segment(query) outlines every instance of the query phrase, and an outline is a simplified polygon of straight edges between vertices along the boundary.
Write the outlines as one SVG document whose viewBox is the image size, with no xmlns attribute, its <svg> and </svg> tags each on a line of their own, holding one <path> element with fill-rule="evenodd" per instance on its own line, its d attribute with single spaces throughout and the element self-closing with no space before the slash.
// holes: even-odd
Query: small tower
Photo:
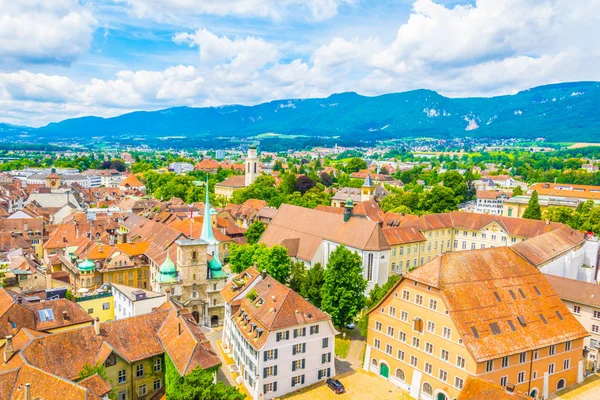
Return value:
<svg viewBox="0 0 600 400">
<path fill-rule="evenodd" d="M 374 194 L 375 186 L 372 181 L 370 174 L 368 174 L 366 179 L 361 188 L 361 201 L 367 201 L 373 198 Z"/>
<path fill-rule="evenodd" d="M 56 169 L 52 167 L 51 173 L 47 176 L 46 177 L 46 187 L 51 189 L 55 189 L 59 187 L 60 185 L 61 180 L 60 176 L 56 173 Z"/>
<path fill-rule="evenodd" d="M 354 206 L 352 198 L 349 196 L 344 206 L 344 222 L 347 222 L 352 218 L 353 214 L 353 210 Z"/>
<path fill-rule="evenodd" d="M 256 146 L 250 146 L 248 150 L 248 154 L 245 162 L 246 166 L 245 171 L 245 185 L 246 187 L 251 185 L 259 174 L 260 173 L 258 163 L 258 159 L 257 150 Z"/>
</svg>

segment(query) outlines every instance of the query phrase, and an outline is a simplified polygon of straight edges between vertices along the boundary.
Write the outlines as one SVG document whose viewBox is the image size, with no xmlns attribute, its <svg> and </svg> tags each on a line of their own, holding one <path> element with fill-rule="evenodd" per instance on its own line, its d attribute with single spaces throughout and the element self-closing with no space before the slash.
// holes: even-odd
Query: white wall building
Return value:
<svg viewBox="0 0 600 400">
<path fill-rule="evenodd" d="M 159 293 L 118 284 L 112 283 L 106 283 L 102 286 L 109 286 L 114 298 L 114 306 L 115 320 L 151 313 L 153 308 L 158 308 L 168 300 L 164 293 Z"/>
<path fill-rule="evenodd" d="M 174 162 L 169 165 L 169 169 L 173 170 L 175 173 L 179 174 L 183 174 L 191 171 L 195 168 L 194 167 L 191 163 L 181 162 Z"/>
<path fill-rule="evenodd" d="M 485 214 L 498 215 L 502 215 L 503 209 L 504 201 L 508 199 L 509 195 L 503 192 L 497 191 L 482 190 L 478 190 L 476 194 L 476 202 L 475 207 L 473 211 L 477 213 Z"/>
<path fill-rule="evenodd" d="M 261 275 L 256 269 L 250 267 L 231 281 L 221 292 L 226 302 L 223 336 L 223 346 L 226 353 L 234 359 L 237 371 L 244 372 L 239 378 L 254 399 L 272 399 L 335 375 L 334 352 L 334 337 L 336 333 L 331 321 L 331 317 L 314 306 L 295 292 L 266 274 Z"/>
</svg>

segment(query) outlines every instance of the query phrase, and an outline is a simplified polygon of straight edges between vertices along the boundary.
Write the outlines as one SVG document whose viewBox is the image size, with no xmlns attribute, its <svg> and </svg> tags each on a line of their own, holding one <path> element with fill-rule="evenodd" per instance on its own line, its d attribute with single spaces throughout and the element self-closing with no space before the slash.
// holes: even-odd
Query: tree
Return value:
<svg viewBox="0 0 600 400">
<path fill-rule="evenodd" d="M 391 275 L 385 284 L 380 287 L 377 283 L 375 286 L 369 293 L 369 297 L 366 301 L 366 306 L 371 307 L 377 304 L 395 285 L 399 281 L 401 277 L 400 275 Z"/>
<path fill-rule="evenodd" d="M 107 373 L 106 368 L 104 364 L 97 363 L 93 366 L 86 363 L 83 367 L 79 372 L 78 376 L 78 380 L 82 380 L 97 374 L 103 379 L 109 383 L 109 379 Z"/>
<path fill-rule="evenodd" d="M 316 263 L 314 266 L 307 271 L 305 279 L 302 283 L 300 292 L 302 296 L 306 298 L 314 305 L 319 308 L 321 308 L 322 298 L 322 289 L 324 281 L 324 269 L 320 263 Z"/>
<path fill-rule="evenodd" d="M 285 247 L 276 245 L 271 247 L 268 251 L 261 254 L 258 264 L 259 270 L 261 271 L 265 269 L 274 279 L 284 284 L 287 282 L 290 276 L 291 264 L 291 260 Z"/>
<path fill-rule="evenodd" d="M 542 214 L 538 199 L 538 193 L 534 190 L 532 194 L 527 207 L 522 217 L 526 219 L 541 220 Z"/>
<path fill-rule="evenodd" d="M 256 218 L 244 234 L 249 244 L 257 244 L 260 239 L 262 235 L 266 229 L 266 225 L 262 222 L 257 219 Z"/>
<path fill-rule="evenodd" d="M 420 206 L 423 210 L 435 213 L 449 212 L 455 210 L 459 201 L 456 197 L 452 189 L 444 186 L 435 186 L 424 198 Z"/>
<path fill-rule="evenodd" d="M 306 278 L 306 270 L 305 265 L 302 261 L 298 261 L 291 264 L 290 276 L 288 284 L 291 289 L 299 293 L 301 293 L 302 286 Z"/>
<path fill-rule="evenodd" d="M 297 178 L 296 186 L 296 190 L 300 192 L 303 195 L 309 190 L 315 187 L 315 182 L 307 176 L 306 175 L 302 175 Z"/>
<path fill-rule="evenodd" d="M 349 173 L 356 172 L 362 169 L 366 169 L 367 165 L 366 161 L 361 158 L 356 157 L 351 159 L 350 159 L 346 165 L 346 172 Z"/>
<path fill-rule="evenodd" d="M 361 257 L 355 252 L 352 252 L 342 245 L 340 245 L 331 253 L 327 267 L 324 273 L 324 279 L 322 301 L 322 309 L 331 315 L 333 324 L 341 329 L 353 320 L 363 308 L 365 304 L 364 292 L 368 282 L 363 278 L 362 263 Z"/>
<path fill-rule="evenodd" d="M 280 190 L 282 194 L 287 195 L 294 193 L 296 191 L 297 181 L 295 174 L 289 173 L 283 175 L 281 181 L 279 185 L 279 190 Z"/>
<path fill-rule="evenodd" d="M 522 190 L 521 186 L 517 186 L 513 189 L 512 194 L 512 196 L 519 196 L 524 194 L 523 189 Z"/>
<path fill-rule="evenodd" d="M 234 243 L 231 247 L 230 252 L 229 259 L 229 263 L 231 271 L 235 273 L 239 273 L 246 269 L 254 264 L 255 246 L 250 244 L 242 245 L 238 245 Z"/>
<path fill-rule="evenodd" d="M 220 381 L 214 382 L 214 373 L 210 371 L 204 370 L 200 367 L 197 367 L 184 377 L 180 377 L 176 385 L 176 390 L 169 390 L 168 399 L 171 400 L 244 400 L 247 396 L 241 393 L 237 387 L 233 386 L 229 386 Z"/>
<path fill-rule="evenodd" d="M 459 172 L 455 171 L 449 171 L 441 174 L 442 181 L 444 186 L 450 188 L 454 193 L 457 198 L 457 202 L 461 202 L 467 194 L 468 189 L 464 179 Z"/>
<path fill-rule="evenodd" d="M 333 180 L 331 176 L 331 175 L 324 171 L 320 173 L 319 178 L 322 184 L 327 187 L 331 186 L 333 184 Z"/>
</svg>

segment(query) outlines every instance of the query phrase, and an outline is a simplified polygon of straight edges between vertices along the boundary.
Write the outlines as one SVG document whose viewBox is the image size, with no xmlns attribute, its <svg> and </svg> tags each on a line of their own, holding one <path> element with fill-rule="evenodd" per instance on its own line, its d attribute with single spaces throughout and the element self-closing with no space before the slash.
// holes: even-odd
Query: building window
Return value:
<svg viewBox="0 0 600 400">
<path fill-rule="evenodd" d="M 295 338 L 300 337 L 304 337 L 306 332 L 305 326 L 304 328 L 298 328 L 293 330 L 293 337 Z"/>
<path fill-rule="evenodd" d="M 398 368 L 397 370 L 396 368 L 396 372 L 395 374 L 396 378 L 397 378 L 402 381 L 405 381 L 405 374 L 403 370 Z"/>
<path fill-rule="evenodd" d="M 153 362 L 153 370 L 154 372 L 158 372 L 162 370 L 162 359 L 160 358 L 155 358 Z"/>
<path fill-rule="evenodd" d="M 405 290 L 403 290 L 402 293 L 402 299 L 406 301 L 409 301 L 410 299 L 410 295 L 409 291 Z"/>
<path fill-rule="evenodd" d="M 286 332 L 278 332 L 276 335 L 276 341 L 278 342 L 282 340 L 288 340 L 289 338 L 289 331 L 284 331 Z"/>
<path fill-rule="evenodd" d="M 439 371 L 439 379 L 444 382 L 448 381 L 447 380 L 447 376 L 448 376 L 447 372 L 441 369 Z"/>
<path fill-rule="evenodd" d="M 430 363 L 426 362 L 424 364 L 424 372 L 427 374 L 431 375 L 432 373 L 432 365 Z"/>
<path fill-rule="evenodd" d="M 564 370 L 568 370 L 570 367 L 570 359 L 565 359 L 563 363 L 563 368 Z"/>
<path fill-rule="evenodd" d="M 435 323 L 431 321 L 428 321 L 427 326 L 427 331 L 433 333 L 435 332 Z"/>
<path fill-rule="evenodd" d="M 600 319 L 600 311 L 593 311 L 593 318 L 598 319 Z"/>
<path fill-rule="evenodd" d="M 322 348 L 326 348 L 328 347 L 329 339 L 328 337 L 322 339 Z"/>
<path fill-rule="evenodd" d="M 388 336 L 393 337 L 394 335 L 394 328 L 390 326 L 388 326 L 387 331 Z"/>
<path fill-rule="evenodd" d="M 326 353 L 322 354 L 322 364 L 326 363 L 331 362 L 331 353 Z"/>
<path fill-rule="evenodd" d="M 156 391 L 159 390 L 162 386 L 161 382 L 162 383 L 160 379 L 153 381 L 153 391 Z"/>
<path fill-rule="evenodd" d="M 381 332 L 382 328 L 382 323 L 378 321 L 376 321 L 375 324 L 375 330 Z"/>
<path fill-rule="evenodd" d="M 292 371 L 303 369 L 305 366 L 305 360 L 303 359 L 299 359 L 301 360 L 296 360 L 292 362 Z"/>
<path fill-rule="evenodd" d="M 418 363 L 418 361 L 417 357 L 413 356 L 411 356 L 410 359 L 410 365 L 414 367 L 417 367 Z"/>
<path fill-rule="evenodd" d="M 401 312 L 401 317 L 400 319 L 405 322 L 409 321 L 408 320 L 408 312 L 404 311 Z"/>
<path fill-rule="evenodd" d="M 525 372 L 523 371 L 518 373 L 518 382 L 519 384 L 524 382 L 525 380 Z"/>
<path fill-rule="evenodd" d="M 462 390 L 464 383 L 463 379 L 459 378 L 460 377 L 455 377 L 455 387 L 460 390 Z"/>
<path fill-rule="evenodd" d="M 437 310 L 437 300 L 431 299 L 430 298 L 429 304 L 429 308 L 432 310 Z"/>
<path fill-rule="evenodd" d="M 447 339 L 451 339 L 452 333 L 451 329 L 447 327 L 444 327 L 443 330 L 443 337 Z"/>
<path fill-rule="evenodd" d="M 306 344 L 304 343 L 298 343 L 293 346 L 293 355 L 303 353 L 305 352 Z"/>
<path fill-rule="evenodd" d="M 275 388 L 276 382 L 270 382 L 272 383 L 268 383 L 264 384 L 263 388 L 263 392 L 265 393 L 270 392 L 274 392 L 275 390 Z"/>
<path fill-rule="evenodd" d="M 413 347 L 418 348 L 420 347 L 420 339 L 416 337 L 413 337 L 412 344 Z"/>
<path fill-rule="evenodd" d="M 396 316 L 396 308 L 394 307 L 390 307 L 390 311 L 389 312 L 390 316 L 395 318 Z"/>
<path fill-rule="evenodd" d="M 423 296 L 418 294 L 417 294 L 415 298 L 415 303 L 418 305 L 422 305 L 423 303 Z"/>
<path fill-rule="evenodd" d="M 121 384 L 126 382 L 126 370 L 120 370 L 118 373 L 118 383 Z"/>
<path fill-rule="evenodd" d="M 449 352 L 447 350 L 443 349 L 441 349 L 441 353 L 440 358 L 445 361 L 448 361 L 449 359 Z"/>
<path fill-rule="evenodd" d="M 577 305 L 573 306 L 573 313 L 576 314 L 580 314 L 581 310 L 580 306 L 575 306 Z"/>
<path fill-rule="evenodd" d="M 434 350 L 434 345 L 428 342 L 427 342 L 425 346 L 425 351 L 430 354 L 432 354 Z"/>
<path fill-rule="evenodd" d="M 461 357 L 462 356 L 457 356 L 457 361 L 456 363 L 457 367 L 464 369 L 466 364 L 466 362 L 465 358 Z"/>
<path fill-rule="evenodd" d="M 521 363 L 521 364 L 526 362 L 527 358 L 527 353 L 524 352 L 520 354 L 519 362 Z"/>
<path fill-rule="evenodd" d="M 572 347 L 572 342 L 570 341 L 566 342 L 565 343 L 565 351 L 570 351 Z"/>
<path fill-rule="evenodd" d="M 109 310 L 110 308 L 110 303 L 106 302 L 107 303 L 103 303 L 102 308 L 104 310 Z"/>
<path fill-rule="evenodd" d="M 551 345 L 549 348 L 549 355 L 551 356 L 555 354 L 556 347 L 554 346 L 556 345 Z"/>
<path fill-rule="evenodd" d="M 380 341 L 378 339 L 374 339 L 374 348 L 376 349 L 380 349 Z"/>
<path fill-rule="evenodd" d="M 371 253 L 369 253 L 367 259 L 367 280 L 369 281 L 373 281 L 373 254 Z"/>
<path fill-rule="evenodd" d="M 292 387 L 297 386 L 295 385 L 300 385 L 304 383 L 304 375 L 300 375 L 292 378 Z"/>
<path fill-rule="evenodd" d="M 406 342 L 406 333 L 402 331 L 400 331 L 399 334 L 399 340 L 402 342 Z"/>
<path fill-rule="evenodd" d="M 417 317 L 417 318 L 414 319 L 413 324 L 413 330 L 418 333 L 423 333 L 423 321 L 422 319 Z"/>
<path fill-rule="evenodd" d="M 592 325 L 592 332 L 595 333 L 599 333 L 600 331 L 600 329 L 598 325 Z"/>
<path fill-rule="evenodd" d="M 145 396 L 147 393 L 147 388 L 146 384 L 145 384 L 138 386 L 138 396 Z"/>
<path fill-rule="evenodd" d="M 136 377 L 143 377 L 144 375 L 144 365 L 142 364 L 140 364 L 136 366 Z"/>
<path fill-rule="evenodd" d="M 505 357 L 503 357 L 501 363 L 501 368 L 507 368 L 509 365 L 509 357 L 507 356 Z"/>
<path fill-rule="evenodd" d="M 386 351 L 385 349 L 386 354 L 391 355 L 392 355 L 393 351 L 392 346 L 388 344 L 386 346 Z"/>
<path fill-rule="evenodd" d="M 549 374 L 553 374 L 555 371 L 555 365 L 556 364 L 552 363 L 550 364 L 549 364 L 548 368 L 548 372 Z"/>
<path fill-rule="evenodd" d="M 430 396 L 430 397 L 433 396 L 433 388 L 430 383 L 424 382 L 422 388 L 423 393 L 424 393 Z"/>
<path fill-rule="evenodd" d="M 493 370 L 493 366 L 494 362 L 493 360 L 489 360 L 488 362 L 487 360 L 486 367 L 486 372 L 492 372 Z"/>
<path fill-rule="evenodd" d="M 398 359 L 401 359 L 399 360 L 404 361 L 405 354 L 404 351 L 400 350 L 398 350 Z"/>
<path fill-rule="evenodd" d="M 506 386 L 508 381 L 508 377 L 507 376 L 503 376 L 502 378 L 501 376 L 500 382 L 500 386 L 504 387 Z"/>
</svg>

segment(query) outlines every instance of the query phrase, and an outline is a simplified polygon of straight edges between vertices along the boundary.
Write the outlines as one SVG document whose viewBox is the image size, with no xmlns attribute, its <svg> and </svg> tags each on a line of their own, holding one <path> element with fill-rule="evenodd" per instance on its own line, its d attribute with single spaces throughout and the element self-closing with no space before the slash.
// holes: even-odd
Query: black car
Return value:
<svg viewBox="0 0 600 400">
<path fill-rule="evenodd" d="M 329 378 L 331 379 L 327 379 L 326 383 L 328 387 L 334 391 L 334 393 L 338 394 L 346 392 L 345 391 L 345 389 L 343 385 L 339 380 Z"/>
</svg>

